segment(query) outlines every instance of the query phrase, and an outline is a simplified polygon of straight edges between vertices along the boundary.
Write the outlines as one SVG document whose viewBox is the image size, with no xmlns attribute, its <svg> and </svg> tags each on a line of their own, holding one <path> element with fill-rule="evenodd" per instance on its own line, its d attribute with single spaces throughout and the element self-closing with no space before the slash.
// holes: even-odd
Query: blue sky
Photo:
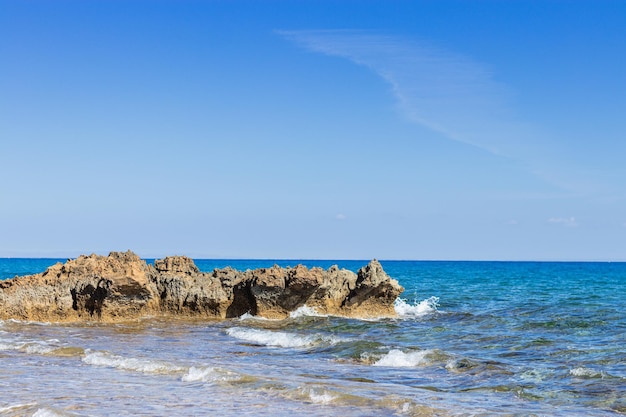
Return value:
<svg viewBox="0 0 626 417">
<path fill-rule="evenodd" d="M 201 258 L 255 258 L 555 260 L 626 260 L 626 4 L 622 1 L 321 1 L 0 1 L 0 256 L 68 256 L 131 249 L 148 258 L 178 253 Z"/>
</svg>

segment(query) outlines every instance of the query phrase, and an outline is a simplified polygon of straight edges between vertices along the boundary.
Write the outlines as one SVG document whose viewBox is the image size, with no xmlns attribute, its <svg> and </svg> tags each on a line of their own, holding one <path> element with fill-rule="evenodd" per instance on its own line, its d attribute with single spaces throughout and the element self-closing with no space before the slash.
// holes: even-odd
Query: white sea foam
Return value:
<svg viewBox="0 0 626 417">
<path fill-rule="evenodd" d="M 298 308 L 290 313 L 290 318 L 311 317 L 327 317 L 327 315 L 322 314 L 318 313 L 316 309 L 305 305 Z"/>
<path fill-rule="evenodd" d="M 433 352 L 432 350 L 415 351 L 406 353 L 397 349 L 393 349 L 373 364 L 373 366 L 392 367 L 415 367 L 429 363 L 427 356 Z"/>
<path fill-rule="evenodd" d="M 579 367 L 570 370 L 569 373 L 573 376 L 581 378 L 602 378 L 606 375 L 603 372 L 583 367 Z"/>
<path fill-rule="evenodd" d="M 249 313 L 251 312 L 247 312 L 245 313 L 239 317 L 239 320 L 243 321 L 246 320 L 250 320 L 257 319 L 259 318 L 253 315 Z"/>
<path fill-rule="evenodd" d="M 64 415 L 56 412 L 52 410 L 45 408 L 40 408 L 31 416 L 34 417 L 64 417 Z"/>
<path fill-rule="evenodd" d="M 145 359 L 131 358 L 126 358 L 106 352 L 92 351 L 87 351 L 82 360 L 84 363 L 97 366 L 117 368 L 121 370 L 141 372 L 142 373 L 181 373 L 186 369 L 166 362 Z"/>
<path fill-rule="evenodd" d="M 522 380 L 534 383 L 540 383 L 549 378 L 554 374 L 550 369 L 546 368 L 535 368 L 526 371 L 519 375 Z"/>
<path fill-rule="evenodd" d="M 276 322 L 282 321 L 284 319 L 269 318 L 258 316 L 253 315 L 249 312 L 247 312 L 242 315 L 239 318 L 240 321 L 244 321 L 249 320 L 253 321 Z"/>
<path fill-rule="evenodd" d="M 233 337 L 253 343 L 272 347 L 295 348 L 302 348 L 324 343 L 331 344 L 337 343 L 339 339 L 332 337 L 313 335 L 302 335 L 293 333 L 246 328 L 240 328 L 234 327 L 227 330 L 227 334 Z"/>
<path fill-rule="evenodd" d="M 49 326 L 53 324 L 50 322 L 44 322 L 27 320 L 9 319 L 8 322 L 16 324 L 25 324 L 43 326 Z"/>
<path fill-rule="evenodd" d="M 439 304 L 439 298 L 434 296 L 411 305 L 404 300 L 399 298 L 394 302 L 394 308 L 399 317 L 406 318 L 422 317 L 426 315 L 432 314 L 438 311 L 437 308 Z"/>
<path fill-rule="evenodd" d="M 216 368 L 210 367 L 190 367 L 188 371 L 181 379 L 182 381 L 189 382 L 194 382 L 199 381 L 206 382 L 210 382 L 215 380 L 216 372 Z"/>
<path fill-rule="evenodd" d="M 0 407 L 0 413 L 4 413 L 5 412 L 18 410 L 36 406 L 36 403 L 28 403 L 26 404 L 17 404 Z"/>
<path fill-rule="evenodd" d="M 318 313 L 315 308 L 304 305 L 289 313 L 289 317 L 292 319 L 303 317 L 327 317 L 329 316 Z M 242 321 L 248 320 L 271 321 L 281 321 L 284 319 L 272 319 L 260 316 L 256 316 L 251 314 L 250 312 L 246 312 L 238 318 Z"/>
<path fill-rule="evenodd" d="M 182 376 L 181 380 L 185 382 L 205 382 L 209 383 L 218 382 L 222 382 L 239 381 L 245 379 L 244 375 L 234 372 L 219 368 L 211 367 L 197 367 L 193 366 L 188 369 L 186 374 Z"/>
<path fill-rule="evenodd" d="M 47 342 L 41 341 L 35 341 L 13 340 L 8 340 L 0 341 L 0 351 L 11 351 L 9 350 L 22 351 L 31 354 L 47 354 L 58 348 L 58 345 L 53 345 Z"/>
<path fill-rule="evenodd" d="M 0 351 L 6 351 L 15 349 L 14 344 L 5 342 L 0 342 Z"/>
<path fill-rule="evenodd" d="M 39 354 L 44 355 L 49 353 L 55 350 L 58 346 L 53 346 L 46 343 L 38 342 L 33 342 L 29 343 L 26 343 L 19 348 L 29 354 Z"/>
<path fill-rule="evenodd" d="M 325 390 L 307 389 L 303 389 L 303 395 L 308 396 L 313 403 L 318 404 L 326 405 L 331 403 L 337 399 L 338 397 Z"/>
</svg>

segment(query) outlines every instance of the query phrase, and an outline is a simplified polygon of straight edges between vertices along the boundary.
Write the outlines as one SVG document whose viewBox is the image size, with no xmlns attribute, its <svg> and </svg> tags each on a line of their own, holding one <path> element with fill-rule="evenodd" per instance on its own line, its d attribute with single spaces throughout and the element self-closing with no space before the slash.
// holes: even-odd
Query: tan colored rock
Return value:
<svg viewBox="0 0 626 417">
<path fill-rule="evenodd" d="M 293 268 L 281 268 L 277 266 L 267 269 L 263 268 L 252 272 L 251 293 L 256 302 L 254 314 L 269 318 L 285 318 L 293 311 L 312 301 L 311 297 L 324 281 L 324 271 L 319 268 L 308 269 L 301 264 Z"/>
<path fill-rule="evenodd" d="M 390 278 L 384 271 L 381 265 L 377 260 L 373 260 L 367 265 L 361 268 L 357 273 L 357 279 L 354 287 L 349 293 L 343 306 L 349 315 L 357 317 L 383 317 L 395 315 L 394 302 L 402 291 L 398 291 L 400 287 L 397 281 Z"/>
<path fill-rule="evenodd" d="M 155 285 L 159 299 L 159 313 L 187 316 L 198 316 L 210 318 L 226 318 L 228 309 L 232 303 L 233 297 L 232 288 L 223 285 L 219 277 L 212 274 L 199 272 L 197 268 L 189 258 L 183 258 L 177 259 L 169 258 L 168 266 L 174 265 L 174 268 L 166 269 L 158 269 L 165 265 L 159 261 L 155 261 L 155 269 L 151 278 Z"/>
<path fill-rule="evenodd" d="M 396 315 L 393 305 L 403 288 L 384 272 L 380 263 L 375 260 L 359 270 L 357 274 L 334 266 L 326 271 L 320 268 L 307 268 L 301 265 L 291 268 L 272 267 L 242 272 L 229 268 L 217 269 L 210 273 L 200 272 L 192 259 L 182 256 L 168 257 L 155 261 L 154 266 L 148 265 L 135 254 L 129 251 L 124 253 L 113 252 L 107 257 L 95 255 L 84 256 L 51 266 L 44 273 L 0 281 L 0 319 L 10 319 L 66 322 L 91 320 L 106 321 L 122 321 L 152 315 L 169 315 L 215 319 L 238 317 L 245 313 L 271 318 L 285 318 L 293 311 L 305 305 L 315 308 L 319 313 L 355 317 L 392 317 Z"/>
<path fill-rule="evenodd" d="M 106 321 L 114 321 L 122 318 L 138 316 L 155 306 L 155 289 L 150 279 L 150 270 L 147 264 L 131 251 L 125 253 L 113 252 L 107 257 L 95 255 L 83 256 L 65 263 L 53 265 L 41 274 L 26 276 L 0 282 L 0 318 L 11 318 L 27 320 L 58 321 L 73 321 L 95 319 Z"/>
</svg>

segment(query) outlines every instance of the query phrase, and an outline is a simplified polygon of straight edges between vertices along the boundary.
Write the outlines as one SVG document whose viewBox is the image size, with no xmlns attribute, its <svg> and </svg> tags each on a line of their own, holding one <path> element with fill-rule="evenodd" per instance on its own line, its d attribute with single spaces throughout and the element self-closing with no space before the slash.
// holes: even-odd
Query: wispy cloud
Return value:
<svg viewBox="0 0 626 417">
<path fill-rule="evenodd" d="M 495 81 L 489 68 L 485 65 L 468 57 L 425 43 L 398 37 L 384 36 L 358 31 L 335 30 L 331 31 L 280 31 L 279 34 L 308 50 L 348 59 L 355 63 L 369 68 L 385 80 L 391 87 L 400 111 L 411 121 L 438 132 L 450 139 L 470 144 L 499 155 L 512 156 L 519 151 L 519 133 L 529 129 L 513 120 L 508 111 L 507 98 L 509 94 L 505 86 Z"/>
<path fill-rule="evenodd" d="M 346 219 L 347 217 L 347 216 L 341 213 L 340 213 L 335 216 L 336 221 L 337 220 L 342 221 Z"/>
<path fill-rule="evenodd" d="M 579 165 L 568 161 L 562 141 L 536 126 L 521 120 L 514 108 L 512 89 L 497 80 L 489 66 L 479 60 L 439 46 L 427 41 L 354 30 L 333 30 L 307 31 L 276 31 L 280 36 L 309 51 L 346 59 L 371 70 L 388 83 L 396 101 L 399 112 L 408 120 L 437 132 L 447 139 L 469 144 L 491 153 L 508 159 L 545 183 L 559 188 L 558 196 L 615 193 L 615 186 L 609 187 L 599 177 L 582 172 Z"/>
<path fill-rule="evenodd" d="M 567 227 L 576 227 L 579 225 L 574 216 L 570 217 L 553 217 L 548 219 L 549 223 L 561 225 Z"/>
</svg>

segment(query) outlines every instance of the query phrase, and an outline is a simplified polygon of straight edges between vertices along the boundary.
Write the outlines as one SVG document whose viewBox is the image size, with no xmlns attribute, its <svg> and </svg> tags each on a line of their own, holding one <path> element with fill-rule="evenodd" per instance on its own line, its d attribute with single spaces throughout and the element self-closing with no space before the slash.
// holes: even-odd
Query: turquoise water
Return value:
<svg viewBox="0 0 626 417">
<path fill-rule="evenodd" d="M 626 414 L 626 263 L 440 262 L 409 262 L 381 261 L 385 271 L 407 288 L 396 308 L 400 318 L 369 321 L 320 316 L 305 308 L 286 321 L 262 320 L 247 316 L 227 321 L 166 321 L 155 318 L 115 325 L 67 325 L 10 321 L 0 322 L 0 416 L 238 415 L 377 416 L 606 416 Z M 307 261 L 197 260 L 202 271 L 229 265 L 241 269 L 279 265 L 338 266 L 356 270 L 366 261 Z M 41 271 L 58 260 L 0 259 L 0 279 Z"/>
</svg>

